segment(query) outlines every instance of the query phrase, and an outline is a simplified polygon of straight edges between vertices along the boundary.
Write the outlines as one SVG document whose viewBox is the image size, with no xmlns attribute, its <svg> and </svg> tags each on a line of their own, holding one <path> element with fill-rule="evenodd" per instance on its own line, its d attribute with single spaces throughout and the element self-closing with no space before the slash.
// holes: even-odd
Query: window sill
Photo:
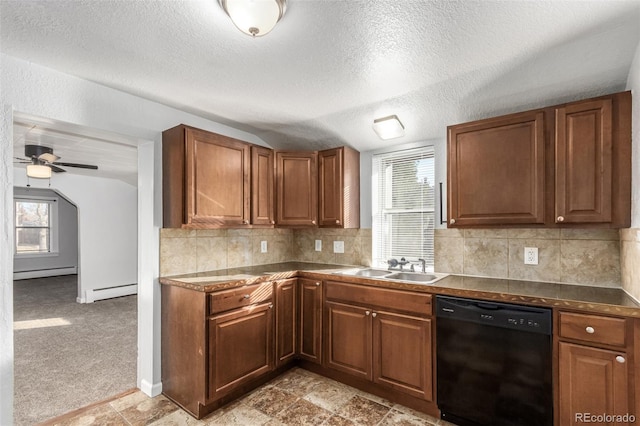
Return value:
<svg viewBox="0 0 640 426">
<path fill-rule="evenodd" d="M 48 252 L 46 253 L 15 253 L 14 256 L 15 259 L 32 258 L 55 257 L 59 256 L 59 252 Z"/>
</svg>

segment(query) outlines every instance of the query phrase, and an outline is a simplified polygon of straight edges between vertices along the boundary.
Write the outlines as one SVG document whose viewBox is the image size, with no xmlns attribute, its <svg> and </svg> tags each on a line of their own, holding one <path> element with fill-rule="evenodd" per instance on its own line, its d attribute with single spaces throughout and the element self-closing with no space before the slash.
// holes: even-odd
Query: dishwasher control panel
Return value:
<svg viewBox="0 0 640 426">
<path fill-rule="evenodd" d="M 547 334 L 551 335 L 552 319 L 552 311 L 548 308 L 542 308 L 506 303 L 490 302 L 446 296 L 436 296 L 436 317 L 456 319 L 505 328 Z"/>
</svg>

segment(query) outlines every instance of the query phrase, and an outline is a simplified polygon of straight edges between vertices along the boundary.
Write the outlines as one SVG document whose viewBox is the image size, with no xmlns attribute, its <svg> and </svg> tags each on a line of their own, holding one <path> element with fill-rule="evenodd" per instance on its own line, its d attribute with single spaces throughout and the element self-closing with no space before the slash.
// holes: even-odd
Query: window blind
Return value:
<svg viewBox="0 0 640 426">
<path fill-rule="evenodd" d="M 434 150 L 432 146 L 373 155 L 372 180 L 373 228 L 372 232 L 373 246 L 373 266 L 386 267 L 388 259 L 395 258 L 399 260 L 402 256 L 409 260 L 425 259 L 429 269 L 433 270 L 434 260 L 435 188 L 435 167 Z"/>
</svg>

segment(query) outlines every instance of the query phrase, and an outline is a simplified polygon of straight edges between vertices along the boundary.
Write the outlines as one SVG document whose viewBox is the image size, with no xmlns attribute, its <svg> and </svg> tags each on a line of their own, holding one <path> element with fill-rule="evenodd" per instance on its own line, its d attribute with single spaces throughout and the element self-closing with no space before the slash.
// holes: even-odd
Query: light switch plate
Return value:
<svg viewBox="0 0 640 426">
<path fill-rule="evenodd" d="M 524 264 L 531 265 L 538 265 L 538 248 L 536 247 L 525 247 L 524 250 Z"/>
<path fill-rule="evenodd" d="M 322 240 L 315 240 L 315 251 L 320 252 L 322 251 Z"/>
<path fill-rule="evenodd" d="M 344 241 L 334 241 L 334 253 L 344 253 Z"/>
<path fill-rule="evenodd" d="M 261 241 L 261 253 L 267 253 L 267 241 Z"/>
</svg>

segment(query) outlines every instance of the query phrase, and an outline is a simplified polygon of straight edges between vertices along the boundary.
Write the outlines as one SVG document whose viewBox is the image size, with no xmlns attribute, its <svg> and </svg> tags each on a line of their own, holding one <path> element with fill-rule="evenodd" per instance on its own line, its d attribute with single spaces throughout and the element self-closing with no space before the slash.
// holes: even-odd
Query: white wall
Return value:
<svg viewBox="0 0 640 426">
<path fill-rule="evenodd" d="M 0 424 L 12 424 L 13 388 L 13 315 L 12 272 L 13 252 L 6 247 L 12 247 L 12 224 L 11 204 L 13 183 L 12 164 L 13 149 L 12 136 L 13 111 L 31 115 L 126 135 L 139 140 L 139 145 L 154 141 L 154 147 L 144 152 L 158 152 L 162 131 L 181 123 L 222 134 L 259 145 L 269 146 L 254 135 L 181 111 L 9 56 L 0 53 L 0 102 L 3 114 L 0 129 L 0 194 L 2 200 L 0 215 L 1 232 L 0 239 L 0 294 L 2 298 L 0 302 L 0 358 Z M 158 177 L 162 158 L 158 155 L 155 160 L 155 181 L 150 177 L 151 188 L 144 187 L 153 192 L 155 213 L 153 220 L 153 239 L 146 239 L 142 242 L 149 245 L 138 249 L 146 252 L 151 265 L 145 263 L 141 275 L 146 279 L 138 281 L 139 304 L 138 309 L 139 321 L 153 326 L 141 328 L 139 335 L 139 354 L 138 385 L 156 392 L 160 389 L 159 311 L 158 256 L 158 235 L 161 224 L 161 202 Z"/>
<path fill-rule="evenodd" d="M 63 195 L 49 188 L 37 188 L 36 186 L 41 184 L 45 181 L 32 181 L 31 188 L 14 186 L 14 196 L 31 197 L 43 197 L 55 200 L 57 214 L 53 219 L 56 223 L 52 225 L 56 228 L 57 250 L 44 256 L 14 256 L 14 279 L 41 277 L 75 273 L 78 265 L 78 222 L 77 207 L 66 199 Z M 21 169 L 24 176 L 26 169 Z"/>
<path fill-rule="evenodd" d="M 627 85 L 627 90 L 632 90 L 632 219 L 631 228 L 640 228 L 640 42 L 636 49 L 635 56 L 629 74 Z"/>
<path fill-rule="evenodd" d="M 53 174 L 51 181 L 52 188 L 56 189 L 74 201 L 78 209 L 79 243 L 79 291 L 78 298 L 84 301 L 92 301 L 92 295 L 87 293 L 94 290 L 137 283 L 137 188 L 131 185 L 118 180 L 75 175 L 71 173 Z M 26 186 L 27 182 L 25 170 L 14 168 L 14 185 L 19 186 Z M 48 186 L 48 180 L 37 181 L 30 179 L 33 188 L 37 185 Z"/>
</svg>

